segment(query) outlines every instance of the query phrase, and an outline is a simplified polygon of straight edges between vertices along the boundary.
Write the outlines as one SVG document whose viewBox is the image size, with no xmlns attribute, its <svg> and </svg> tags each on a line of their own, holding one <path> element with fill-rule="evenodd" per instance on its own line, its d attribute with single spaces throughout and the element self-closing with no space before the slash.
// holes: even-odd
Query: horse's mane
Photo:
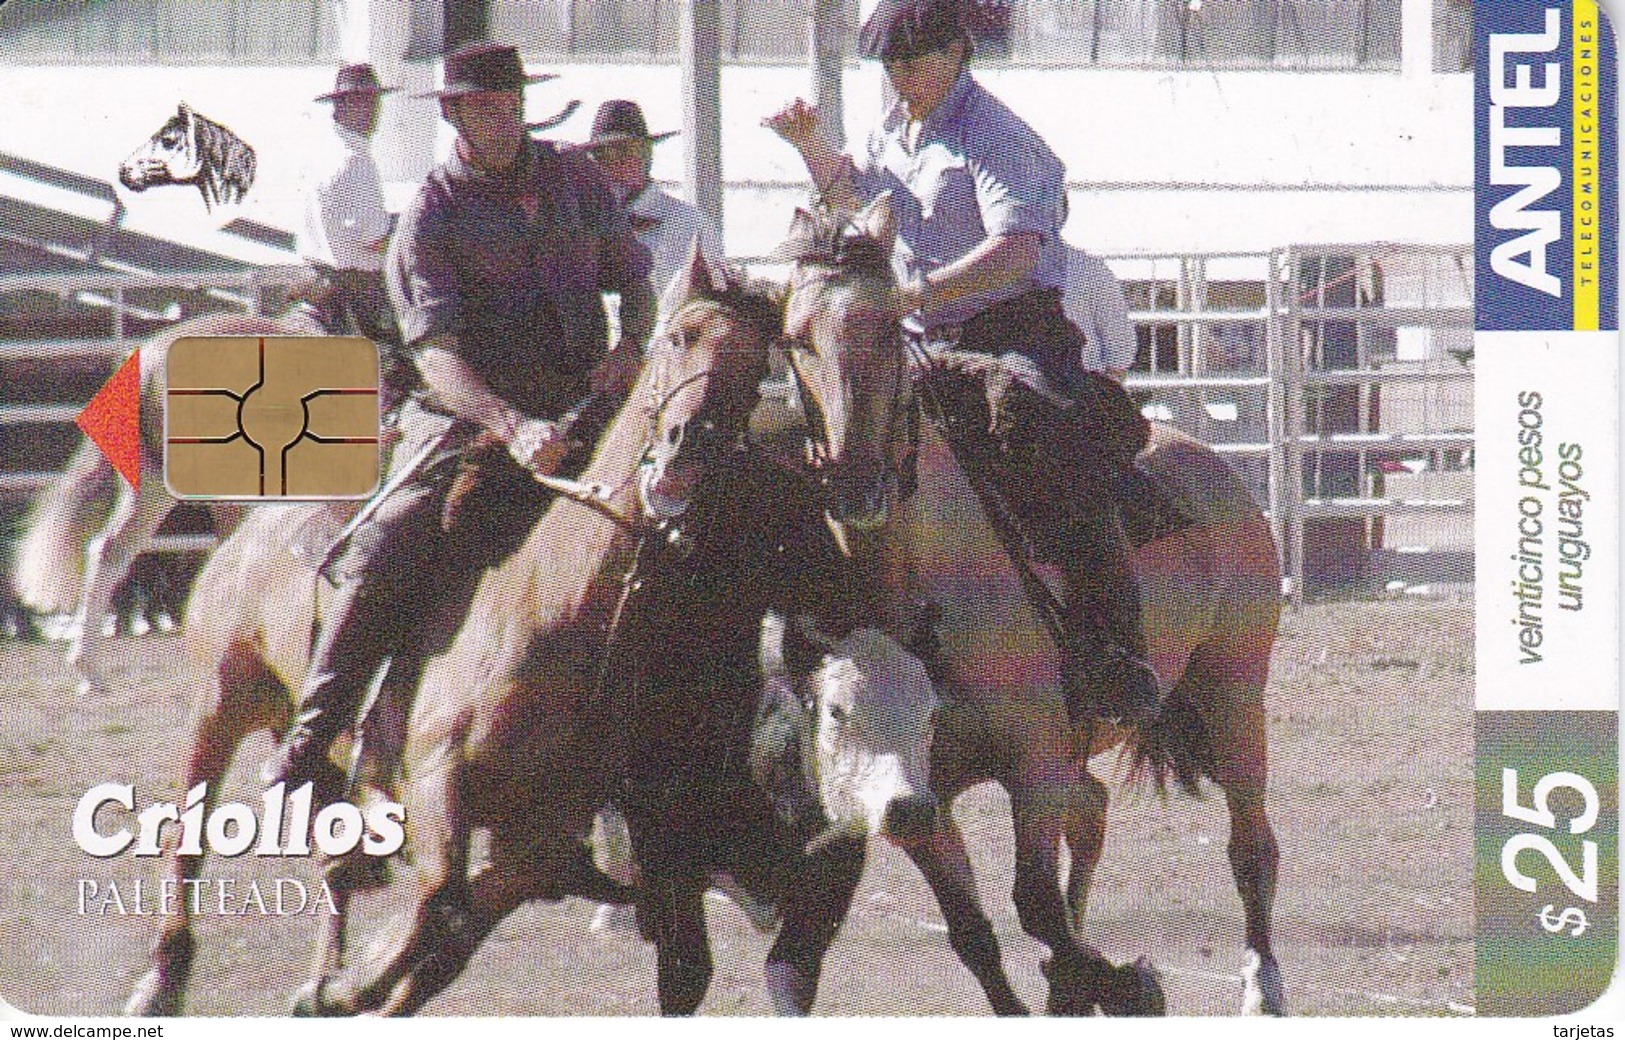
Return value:
<svg viewBox="0 0 1625 1040">
<path fill-rule="evenodd" d="M 668 302 L 672 312 L 667 320 L 667 329 L 687 335 L 692 334 L 717 311 L 734 313 L 756 331 L 764 343 L 773 341 L 782 327 L 784 318 L 785 295 L 782 288 L 770 281 L 749 278 L 734 270 L 729 270 L 725 286 L 719 289 L 714 287 L 696 288 L 682 294 L 682 299 Z"/>
<path fill-rule="evenodd" d="M 219 201 L 239 202 L 252 186 L 256 172 L 256 158 L 254 149 L 228 128 L 192 111 L 194 144 L 199 161 L 198 187 L 207 207 Z"/>
<path fill-rule="evenodd" d="M 891 278 L 890 251 L 888 247 L 856 226 L 850 212 L 822 203 L 809 210 L 798 210 L 787 237 L 770 255 L 773 260 L 795 263 L 814 263 L 860 274 Z"/>
</svg>

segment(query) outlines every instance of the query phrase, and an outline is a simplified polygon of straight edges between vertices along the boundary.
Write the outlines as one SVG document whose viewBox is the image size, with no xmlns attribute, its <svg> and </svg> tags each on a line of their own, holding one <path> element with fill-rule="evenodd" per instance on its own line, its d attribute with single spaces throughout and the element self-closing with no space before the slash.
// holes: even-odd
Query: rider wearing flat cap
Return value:
<svg viewBox="0 0 1625 1040">
<path fill-rule="evenodd" d="M 1148 660 L 1137 585 L 1117 502 L 1128 470 L 1149 429 L 1118 382 L 1081 366 L 1086 340 L 1061 309 L 1066 250 L 1060 234 L 1067 212 L 1063 164 L 1033 129 L 978 83 L 967 68 L 974 47 L 970 29 L 979 11 L 970 0 L 882 0 L 858 36 L 861 56 L 880 60 L 897 97 L 855 158 L 841 154 L 818 130 L 817 111 L 798 98 L 765 122 L 800 152 L 823 197 L 837 205 L 854 206 L 889 190 L 898 216 L 897 252 L 902 310 L 913 327 L 932 340 L 955 340 L 959 353 L 1025 355 L 1072 406 L 1027 428 L 1066 432 L 1011 443 L 1010 437 L 976 455 L 999 460 L 992 481 L 1031 530 L 1046 534 L 1064 574 L 1069 704 L 1076 715 L 1088 699 L 1097 715 L 1144 720 L 1158 714 L 1160 693 Z"/>
<path fill-rule="evenodd" d="M 526 135 L 522 88 L 552 76 L 528 76 L 513 46 L 475 43 L 446 57 L 443 88 L 430 93 L 458 134 L 453 154 L 431 171 L 401 220 L 384 265 L 390 297 L 428 393 L 408 406 L 396 460 L 406 460 L 330 572 L 342 583 L 310 665 L 297 720 L 263 776 L 267 783 L 336 780 L 326 752 L 338 733 L 354 721 L 362 696 L 386 655 L 396 655 L 390 672 L 421 659 L 423 633 L 450 605 L 465 608 L 482 572 L 515 552 L 552 498 L 531 476 L 557 472 L 578 440 L 592 441 L 636 379 L 655 314 L 648 250 L 638 243 L 614 192 L 588 156 Z M 620 293 L 622 338 L 611 352 L 602 293 Z M 571 426 L 564 421 L 574 405 L 582 417 Z"/>
</svg>

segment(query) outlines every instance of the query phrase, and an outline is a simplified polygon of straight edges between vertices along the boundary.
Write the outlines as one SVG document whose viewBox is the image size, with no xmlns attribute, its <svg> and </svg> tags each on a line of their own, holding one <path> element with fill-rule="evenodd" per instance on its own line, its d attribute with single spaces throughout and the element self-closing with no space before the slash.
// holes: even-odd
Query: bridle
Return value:
<svg viewBox="0 0 1625 1040">
<path fill-rule="evenodd" d="M 667 347 L 649 362 L 654 366 L 650 381 L 650 425 L 646 448 L 639 468 L 640 478 L 660 473 L 684 450 L 702 470 L 710 470 L 721 457 L 742 445 L 746 438 L 749 410 L 734 400 L 733 395 L 709 394 L 695 415 L 662 430 L 663 420 L 672 404 L 685 390 L 698 383 L 709 383 L 718 373 L 718 361 L 683 377 L 668 387 L 668 373 L 674 356 L 686 356 L 689 349 L 686 332 L 687 318 L 699 306 L 717 306 L 710 301 L 700 300 L 687 303 L 669 321 L 666 334 Z"/>
<path fill-rule="evenodd" d="M 673 427 L 666 438 L 660 436 L 661 423 L 666 411 L 681 392 L 694 383 L 709 380 L 716 370 L 714 365 L 684 377 L 669 389 L 664 388 L 665 377 L 670 361 L 669 355 L 661 350 L 650 362 L 655 367 L 650 383 L 649 431 L 643 456 L 637 469 L 617 487 L 553 476 L 534 475 L 537 482 L 564 498 L 591 509 L 610 520 L 625 532 L 642 535 L 645 526 L 638 518 L 626 515 L 614 507 L 612 500 L 626 485 L 652 466 L 663 466 L 677 455 L 685 443 L 701 453 L 702 463 L 708 466 L 722 451 L 743 436 L 743 427 L 731 438 L 726 435 L 719 419 L 724 406 L 719 402 L 708 401 L 693 417 Z M 695 304 L 690 302 L 674 316 L 666 336 L 681 352 L 687 349 L 685 338 L 678 329 L 681 317 Z"/>
<path fill-rule="evenodd" d="M 892 275 L 889 257 L 878 241 L 864 234 L 848 219 L 832 226 L 829 232 L 793 245 L 785 255 L 797 262 L 797 274 L 792 276 L 790 296 L 801 290 L 795 279 L 808 267 L 827 269 L 831 274 L 812 276 L 824 281 L 833 276 L 881 278 L 890 286 Z M 898 338 L 890 354 L 895 360 L 890 375 L 891 388 L 883 479 L 890 485 L 890 490 L 905 493 L 913 485 L 909 470 L 917 434 L 908 356 L 903 346 L 901 329 L 892 321 L 883 335 Z M 785 337 L 783 344 L 808 427 L 809 454 L 816 468 L 827 462 L 828 431 L 821 411 L 796 358 L 802 353 L 816 354 L 807 336 Z"/>
</svg>

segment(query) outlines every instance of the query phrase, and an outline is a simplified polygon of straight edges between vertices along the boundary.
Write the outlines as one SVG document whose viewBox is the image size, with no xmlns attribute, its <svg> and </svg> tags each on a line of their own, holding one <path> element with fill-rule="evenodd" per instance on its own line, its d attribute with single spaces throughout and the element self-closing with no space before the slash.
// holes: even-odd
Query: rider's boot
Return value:
<svg viewBox="0 0 1625 1040">
<path fill-rule="evenodd" d="M 1142 623 L 1139 587 L 1129 562 L 1129 545 L 1118 510 L 1114 505 L 1090 510 L 1073 525 L 1063 576 L 1065 582 L 1064 619 L 1072 647 L 1062 657 L 1068 672 L 1068 709 L 1075 723 L 1087 717 L 1110 718 L 1130 723 L 1150 723 L 1161 715 L 1161 695 L 1158 679 L 1151 665 Z"/>
<path fill-rule="evenodd" d="M 360 704 L 371 681 L 389 650 L 388 619 L 392 612 L 390 605 L 364 594 L 357 583 L 342 589 L 332 617 L 319 640 L 301 695 L 299 714 L 274 755 L 261 769 L 261 781 L 268 786 L 284 781 L 290 790 L 311 780 L 321 801 L 342 796 L 347 773 L 329 759 L 329 750 L 341 732 L 355 723 Z"/>
</svg>

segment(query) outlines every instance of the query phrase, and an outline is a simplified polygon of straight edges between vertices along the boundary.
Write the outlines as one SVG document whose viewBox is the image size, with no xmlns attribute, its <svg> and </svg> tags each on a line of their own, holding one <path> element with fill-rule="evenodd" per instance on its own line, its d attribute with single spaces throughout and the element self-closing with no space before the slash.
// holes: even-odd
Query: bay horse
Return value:
<svg viewBox="0 0 1625 1040">
<path fill-rule="evenodd" d="M 937 718 L 930 784 L 948 801 L 977 781 L 994 780 L 1010 793 L 1016 850 L 1015 905 L 1023 930 L 1049 947 L 1049 1009 L 1062 1012 L 1156 1013 L 1163 999 L 1148 962 L 1115 968 L 1081 936 L 1089 883 L 1103 846 L 1109 792 L 1089 771 L 1090 756 L 1125 745 L 1160 784 L 1171 772 L 1193 794 L 1203 776 L 1223 789 L 1230 815 L 1229 857 L 1245 914 L 1244 1011 L 1285 1012 L 1281 978 L 1269 937 L 1279 849 L 1264 808 L 1267 778 L 1265 685 L 1280 609 L 1280 568 L 1269 525 L 1239 479 L 1212 450 L 1172 429 L 1157 425 L 1138 464 L 1165 484 L 1192 525 L 1137 547 L 1134 560 L 1153 665 L 1167 694 L 1161 720 L 1139 731 L 1105 723 L 1073 725 L 1065 708 L 1060 652 L 945 438 L 930 421 L 918 422 L 890 264 L 896 223 L 885 194 L 855 216 L 798 211 L 783 256 L 795 260 L 786 303 L 786 350 L 807 411 L 812 453 L 826 482 L 829 520 L 851 553 L 873 576 L 891 630 L 907 632 L 919 623 L 921 603 L 935 615 L 933 675 L 944 701 Z M 1024 1013 L 1005 976 L 994 934 L 980 905 L 962 837 L 946 812 L 934 842 L 909 848 L 942 906 L 952 945 L 1000 1013 Z M 1062 890 L 1060 841 L 1071 851 L 1071 872 Z"/>
<path fill-rule="evenodd" d="M 118 588 L 179 502 L 169 493 L 162 478 L 163 450 L 162 406 L 168 348 L 177 339 L 195 336 L 249 337 L 322 335 L 324 330 L 312 320 L 294 312 L 276 319 L 221 311 L 195 317 L 165 329 L 140 346 L 140 418 L 141 468 L 143 475 L 138 492 L 121 478 L 101 450 L 87 439 L 79 447 L 58 479 L 41 494 L 31 509 L 17 552 L 13 584 L 23 604 L 39 614 L 71 613 L 74 617 L 66 661 L 76 676 L 81 696 L 104 690 L 102 665 L 106 640 L 101 626 Z M 237 502 L 205 502 L 215 534 L 225 536 L 242 520 L 244 507 Z"/>
<path fill-rule="evenodd" d="M 253 185 L 256 173 L 255 150 L 228 128 L 197 113 L 184 101 L 179 103 L 177 110 L 145 143 L 122 162 L 119 168 L 119 180 L 133 193 L 164 185 L 195 185 L 209 211 L 216 203 L 239 203 Z"/>
</svg>

